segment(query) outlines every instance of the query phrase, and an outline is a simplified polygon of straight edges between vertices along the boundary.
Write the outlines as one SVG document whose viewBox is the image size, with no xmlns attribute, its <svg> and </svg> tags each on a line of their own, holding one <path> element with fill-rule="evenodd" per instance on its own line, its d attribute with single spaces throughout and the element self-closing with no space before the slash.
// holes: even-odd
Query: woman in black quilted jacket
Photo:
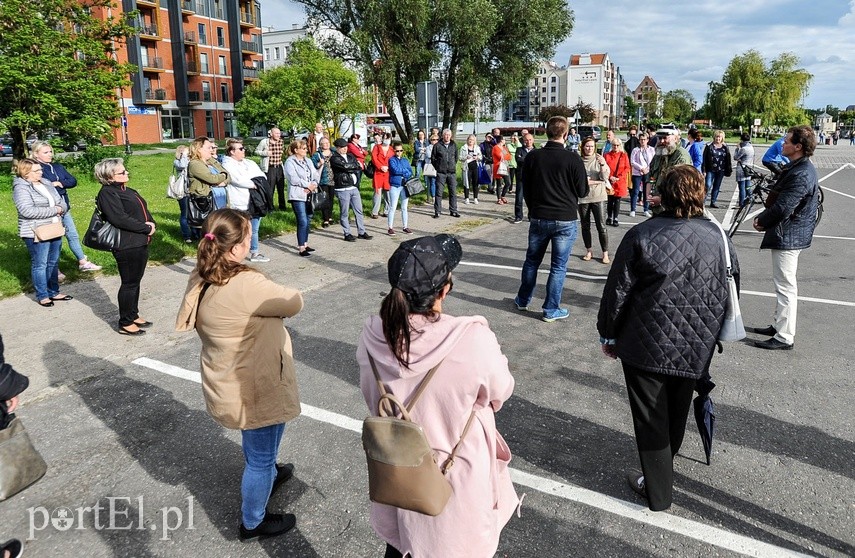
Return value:
<svg viewBox="0 0 855 558">
<path fill-rule="evenodd" d="M 650 510 L 659 511 L 669 508 L 672 501 L 673 457 L 680 449 L 696 380 L 707 374 L 725 314 L 728 293 L 726 280 L 725 241 L 718 225 L 703 217 L 704 181 L 693 165 L 680 165 L 671 169 L 661 183 L 663 213 L 628 230 L 618 249 L 605 286 L 598 317 L 598 329 L 603 352 L 611 358 L 620 358 L 625 376 L 642 471 L 630 473 L 627 478 L 633 490 L 647 498 Z M 738 285 L 739 272 L 736 254 L 728 238 L 733 274 Z"/>
</svg>

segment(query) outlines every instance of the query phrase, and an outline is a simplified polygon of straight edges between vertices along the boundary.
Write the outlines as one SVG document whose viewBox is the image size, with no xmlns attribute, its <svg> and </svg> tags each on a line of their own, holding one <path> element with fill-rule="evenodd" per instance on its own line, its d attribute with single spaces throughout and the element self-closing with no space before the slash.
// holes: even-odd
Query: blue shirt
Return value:
<svg viewBox="0 0 855 558">
<path fill-rule="evenodd" d="M 762 162 L 766 163 L 771 162 L 785 164 L 789 163 L 789 159 L 782 155 L 782 149 L 785 138 L 784 136 L 771 145 L 762 158 Z"/>
</svg>

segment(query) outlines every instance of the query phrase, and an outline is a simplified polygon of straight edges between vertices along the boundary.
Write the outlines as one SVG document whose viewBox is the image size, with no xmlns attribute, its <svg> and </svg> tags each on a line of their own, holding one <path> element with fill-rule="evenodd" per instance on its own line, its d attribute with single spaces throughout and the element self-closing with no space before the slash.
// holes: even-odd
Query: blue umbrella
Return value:
<svg viewBox="0 0 855 558">
<path fill-rule="evenodd" d="M 695 388 L 699 395 L 693 400 L 694 414 L 698 428 L 703 444 L 707 465 L 710 465 L 710 459 L 716 419 L 714 404 L 709 394 L 715 386 L 709 374 L 697 380 Z"/>
</svg>

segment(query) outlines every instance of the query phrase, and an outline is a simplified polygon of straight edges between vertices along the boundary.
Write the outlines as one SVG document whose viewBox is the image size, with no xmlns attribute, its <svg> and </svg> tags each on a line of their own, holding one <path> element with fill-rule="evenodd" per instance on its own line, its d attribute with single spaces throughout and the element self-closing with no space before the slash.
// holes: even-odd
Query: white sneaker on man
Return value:
<svg viewBox="0 0 855 558">
<path fill-rule="evenodd" d="M 474 198 L 473 202 L 476 206 L 477 204 L 478 206 L 479 202 L 478 198 Z"/>
<path fill-rule="evenodd" d="M 470 202 L 469 198 L 466 198 L 464 202 L 465 204 L 469 205 L 470 203 Z"/>
<path fill-rule="evenodd" d="M 636 216 L 636 212 L 634 211 L 630 211 L 629 214 L 630 217 L 634 217 Z"/>
</svg>

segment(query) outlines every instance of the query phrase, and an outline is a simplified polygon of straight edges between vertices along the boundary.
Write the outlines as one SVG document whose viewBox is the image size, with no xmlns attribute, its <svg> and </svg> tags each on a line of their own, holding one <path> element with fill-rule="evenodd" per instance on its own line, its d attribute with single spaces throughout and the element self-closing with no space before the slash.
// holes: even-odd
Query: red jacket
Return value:
<svg viewBox="0 0 855 558">
<path fill-rule="evenodd" d="M 380 170 L 384 166 L 388 168 L 390 157 L 393 156 L 393 149 L 389 145 L 386 154 L 383 153 L 382 146 L 378 144 L 373 147 L 372 152 L 372 160 L 375 170 L 373 180 L 373 185 L 375 190 L 390 190 L 389 176 L 388 169 L 385 173 Z"/>
<path fill-rule="evenodd" d="M 503 160 L 507 163 L 511 158 L 510 153 L 504 145 L 500 145 L 496 144 L 492 149 L 493 171 L 493 175 L 494 177 L 507 175 L 507 173 L 500 175 L 498 172 L 498 168 L 501 161 Z"/>
<path fill-rule="evenodd" d="M 631 167 L 628 155 L 625 152 L 612 150 L 605 154 L 604 157 L 610 169 L 610 182 L 614 191 L 611 195 L 619 197 L 624 197 L 628 195 L 628 188 L 631 172 Z M 612 176 L 617 179 L 614 183 L 611 180 Z"/>
</svg>

